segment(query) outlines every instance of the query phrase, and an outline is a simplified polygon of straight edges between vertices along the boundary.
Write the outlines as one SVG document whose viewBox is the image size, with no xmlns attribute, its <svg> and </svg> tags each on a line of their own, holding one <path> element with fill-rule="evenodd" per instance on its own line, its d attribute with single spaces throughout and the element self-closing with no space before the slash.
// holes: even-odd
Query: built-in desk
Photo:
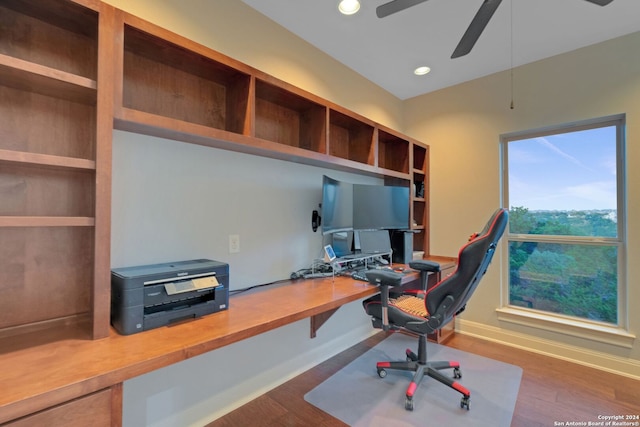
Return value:
<svg viewBox="0 0 640 427">
<path fill-rule="evenodd" d="M 14 420 L 11 426 L 33 425 L 66 426 L 117 426 L 121 424 L 122 400 L 122 383 L 126 380 L 306 318 L 310 318 L 312 336 L 325 320 L 342 305 L 375 294 L 378 287 L 346 277 L 329 278 L 293 281 L 269 287 L 255 289 L 231 297 L 228 310 L 203 317 L 194 321 L 151 330 L 128 336 L 119 335 L 112 329 L 109 338 L 91 340 L 79 335 L 77 325 L 67 330 L 47 330 L 0 341 L 0 424 Z M 406 281 L 416 280 L 417 273 L 406 274 Z"/>
<path fill-rule="evenodd" d="M 374 294 L 377 287 L 345 277 L 302 280 L 266 288 L 257 289 L 230 297 L 230 309 L 186 323 L 151 330 L 128 336 L 121 336 L 112 329 L 110 337 L 99 340 L 91 340 L 75 335 L 75 330 L 61 331 L 45 331 L 28 336 L 22 336 L 16 341 L 7 338 L 0 343 L 0 423 L 5 422 L 81 398 L 86 399 L 91 396 L 91 403 L 96 405 L 90 419 L 93 426 L 102 425 L 95 420 L 105 419 L 104 425 L 119 425 L 121 414 L 121 383 L 128 379 L 169 365 L 308 317 L 312 319 L 312 330 L 317 329 L 323 323 L 313 320 L 324 313 L 334 311 L 342 305 Z M 80 401 L 73 409 L 82 412 L 89 402 Z M 73 425 L 74 419 L 60 418 L 61 425 Z M 84 414 L 79 414 L 77 426 L 86 419 Z M 102 419 L 95 411 L 109 411 Z M 26 421 L 25 426 L 36 419 Z"/>
</svg>

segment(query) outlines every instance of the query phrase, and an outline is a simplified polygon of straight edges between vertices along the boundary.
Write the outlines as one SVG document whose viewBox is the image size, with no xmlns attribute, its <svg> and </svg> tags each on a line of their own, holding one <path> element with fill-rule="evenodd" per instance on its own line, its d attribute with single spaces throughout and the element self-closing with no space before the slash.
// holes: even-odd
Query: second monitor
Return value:
<svg viewBox="0 0 640 427">
<path fill-rule="evenodd" d="M 392 251 L 389 232 L 386 230 L 361 230 L 354 233 L 354 246 L 363 254 L 388 254 Z"/>
<path fill-rule="evenodd" d="M 410 209 L 410 196 L 408 187 L 379 185 L 355 184 L 333 179 L 325 175 L 323 179 L 321 212 L 323 234 L 363 230 L 403 230 L 410 229 L 409 213 Z"/>
</svg>

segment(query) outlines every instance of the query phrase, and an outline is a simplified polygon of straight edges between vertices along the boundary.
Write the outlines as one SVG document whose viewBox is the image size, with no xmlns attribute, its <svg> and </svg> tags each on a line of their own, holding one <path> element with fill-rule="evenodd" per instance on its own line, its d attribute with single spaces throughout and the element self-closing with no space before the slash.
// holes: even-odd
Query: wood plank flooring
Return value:
<svg viewBox="0 0 640 427">
<path fill-rule="evenodd" d="M 640 381 L 612 374 L 599 370 L 471 337 L 457 334 L 444 345 L 523 367 L 523 375 L 511 427 L 542 427 L 568 425 L 572 422 L 599 422 L 598 415 L 640 416 Z M 347 364 L 374 346 L 386 336 L 381 332 L 352 347 L 228 414 L 211 423 L 206 427 L 269 426 L 342 427 L 347 425 L 304 401 L 304 395 Z M 637 418 L 628 422 L 640 422 Z"/>
</svg>

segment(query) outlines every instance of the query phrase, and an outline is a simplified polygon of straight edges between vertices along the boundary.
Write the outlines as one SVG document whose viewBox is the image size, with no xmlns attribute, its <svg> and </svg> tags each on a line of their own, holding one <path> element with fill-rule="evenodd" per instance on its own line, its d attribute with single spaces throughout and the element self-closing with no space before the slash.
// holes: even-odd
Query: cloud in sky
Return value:
<svg viewBox="0 0 640 427">
<path fill-rule="evenodd" d="M 510 142 L 508 155 L 509 205 L 525 207 L 534 210 L 570 210 L 617 209 L 616 146 L 615 132 L 606 128 L 535 137 Z"/>
<path fill-rule="evenodd" d="M 593 169 L 587 166 L 577 158 L 567 153 L 559 148 L 545 137 L 538 137 L 534 139 L 537 141 L 537 142 L 570 162 L 588 170 L 593 171 Z"/>
</svg>

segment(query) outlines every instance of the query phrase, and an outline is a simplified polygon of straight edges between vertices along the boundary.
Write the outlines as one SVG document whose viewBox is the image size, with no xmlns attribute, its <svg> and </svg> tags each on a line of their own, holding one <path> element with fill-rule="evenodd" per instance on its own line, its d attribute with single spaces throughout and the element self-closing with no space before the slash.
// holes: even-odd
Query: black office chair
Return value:
<svg viewBox="0 0 640 427">
<path fill-rule="evenodd" d="M 382 378 L 386 377 L 386 369 L 392 369 L 416 372 L 406 392 L 405 409 L 414 410 L 413 395 L 425 374 L 461 393 L 462 397 L 460 404 L 461 408 L 469 409 L 470 391 L 452 379 L 438 371 L 452 368 L 454 380 L 461 377 L 459 362 L 449 361 L 427 362 L 426 336 L 436 331 L 465 309 L 466 304 L 489 266 L 498 242 L 504 231 L 508 221 L 508 210 L 499 208 L 492 216 L 482 231 L 471 236 L 466 244 L 459 251 L 456 271 L 443 279 L 427 290 L 428 274 L 439 272 L 440 264 L 423 260 L 409 262 L 410 267 L 421 272 L 422 290 L 403 290 L 400 286 L 403 275 L 392 271 L 374 270 L 365 273 L 369 282 L 379 286 L 381 293 L 362 302 L 365 310 L 372 318 L 373 326 L 385 330 L 408 332 L 419 336 L 417 355 L 409 349 L 406 350 L 406 361 L 377 362 L 377 373 Z"/>
</svg>

